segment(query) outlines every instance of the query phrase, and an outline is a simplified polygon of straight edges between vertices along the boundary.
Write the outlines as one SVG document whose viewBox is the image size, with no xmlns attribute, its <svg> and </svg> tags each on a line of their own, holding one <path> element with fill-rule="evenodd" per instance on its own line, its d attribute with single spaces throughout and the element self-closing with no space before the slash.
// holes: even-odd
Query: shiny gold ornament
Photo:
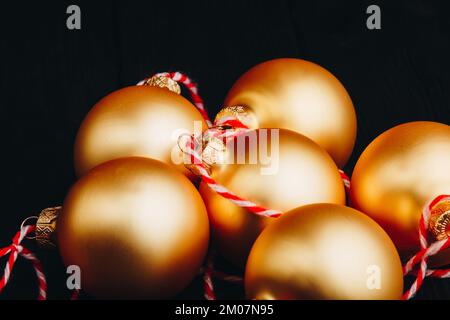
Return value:
<svg viewBox="0 0 450 320">
<path fill-rule="evenodd" d="M 337 168 L 330 156 L 314 142 L 304 136 L 289 130 L 281 129 L 258 129 L 239 136 L 233 140 L 233 144 L 228 143 L 224 152 L 221 156 L 222 161 L 211 166 L 211 175 L 217 182 L 241 197 L 269 209 L 286 211 L 302 205 L 320 202 L 325 202 L 341 204 L 345 204 L 345 194 L 344 187 Z M 276 219 L 261 217 L 247 211 L 221 196 L 202 183 L 199 188 L 207 208 L 213 233 L 219 250 L 225 257 L 238 266 L 244 266 L 251 246 L 264 227 Z M 242 141 L 248 142 L 244 148 Z"/>
<path fill-rule="evenodd" d="M 185 288 L 198 272 L 208 247 L 209 235 L 209 226 L 206 210 L 198 192 L 186 177 L 161 162 L 152 159 L 135 157 L 113 160 L 98 166 L 85 175 L 73 186 L 65 200 L 62 211 L 57 222 L 57 240 L 59 249 L 66 265 L 78 265 L 81 270 L 81 287 L 94 296 L 102 298 L 141 298 L 158 299 L 172 297 Z"/>
<path fill-rule="evenodd" d="M 245 277 L 246 296 L 250 299 L 364 299 L 401 299 L 403 287 L 402 265 L 394 245 L 383 229 L 367 216 L 349 207 L 331 204 L 314 204 L 297 208 L 286 213 L 262 232 L 251 251 L 246 268 Z"/>
<path fill-rule="evenodd" d="M 351 197 L 353 205 L 374 219 L 386 230 L 393 240 L 404 259 L 408 258 L 419 250 L 419 238 L 418 233 L 419 221 L 423 208 L 429 201 L 442 194 L 450 194 L 450 126 L 433 122 L 411 122 L 394 127 L 378 136 L 364 151 L 356 164 L 351 181 Z M 450 263 L 450 249 L 436 256 L 431 258 L 432 264 L 446 264 Z"/>
<path fill-rule="evenodd" d="M 189 177 L 194 177 L 182 164 L 182 153 L 177 146 L 177 141 L 180 134 L 185 133 L 194 133 L 194 121 L 198 121 L 204 131 L 206 124 L 199 111 L 186 99 L 168 89 L 145 85 L 128 87 L 111 93 L 98 102 L 88 114 L 81 125 L 75 142 L 75 163 L 76 173 L 80 176 L 95 166 L 104 162 L 121 157 L 138 156 L 153 158 L 174 166 Z M 176 160 L 174 164 L 172 157 Z"/>
<path fill-rule="evenodd" d="M 351 154 L 354 145 L 356 134 L 356 115 L 351 99 L 342 84 L 329 72 L 316 64 L 300 59 L 276 59 L 259 64 L 248 71 L 238 79 L 226 97 L 224 105 L 228 107 L 218 114 L 217 119 L 227 115 L 235 116 L 250 128 L 282 128 L 289 129 L 307 136 L 324 148 L 332 157 L 339 167 L 343 167 Z"/>
</svg>

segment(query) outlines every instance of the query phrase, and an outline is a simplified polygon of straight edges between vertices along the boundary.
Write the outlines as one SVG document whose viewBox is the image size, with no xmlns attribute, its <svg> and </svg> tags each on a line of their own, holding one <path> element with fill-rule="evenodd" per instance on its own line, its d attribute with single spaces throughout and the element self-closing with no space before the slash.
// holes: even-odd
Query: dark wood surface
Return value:
<svg viewBox="0 0 450 320">
<path fill-rule="evenodd" d="M 350 173 L 358 156 L 371 140 L 385 130 L 399 123 L 415 120 L 432 120 L 450 124 L 450 23 L 447 1 L 405 0 L 377 1 L 382 11 L 382 29 L 371 31 L 366 28 L 366 8 L 372 1 L 236 1 L 38 1 L 2 3 L 0 22 L 0 120 L 2 185 L 0 223 L 0 244 L 7 244 L 22 220 L 43 208 L 61 203 L 69 187 L 75 180 L 72 157 L 73 142 L 78 126 L 91 106 L 103 96 L 121 87 L 133 84 L 144 77 L 157 71 L 182 70 L 198 81 L 210 114 L 214 115 L 231 85 L 246 70 L 259 62 L 278 57 L 298 57 L 313 61 L 327 68 L 341 80 L 353 99 L 358 115 L 358 137 L 353 156 L 346 169 Z M 36 296 L 34 275 L 28 263 L 20 260 L 8 287 L 0 299 L 9 298 L 32 299 Z M 70 295 L 65 288 L 65 272 L 56 252 L 39 252 L 49 279 L 49 299 L 64 299 Z M 450 299 L 450 280 L 428 280 L 417 298 Z M 72 32 L 66 28 L 66 7 L 74 2 L 82 9 L 82 30 Z M 230 285 L 218 284 L 219 297 L 242 297 L 242 291 Z M 198 281 L 179 297 L 201 298 L 201 288 Z"/>
</svg>

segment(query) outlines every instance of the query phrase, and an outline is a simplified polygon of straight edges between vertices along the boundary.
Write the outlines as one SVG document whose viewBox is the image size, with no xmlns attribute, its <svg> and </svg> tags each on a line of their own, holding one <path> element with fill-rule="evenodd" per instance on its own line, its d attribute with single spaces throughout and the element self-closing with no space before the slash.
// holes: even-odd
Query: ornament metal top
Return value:
<svg viewBox="0 0 450 320">
<path fill-rule="evenodd" d="M 162 75 L 155 75 L 149 78 L 148 78 L 143 81 L 142 85 L 149 86 L 153 86 L 167 89 L 175 93 L 180 94 L 181 94 L 181 90 L 180 86 L 177 81 L 174 80 L 166 76 Z"/>
</svg>

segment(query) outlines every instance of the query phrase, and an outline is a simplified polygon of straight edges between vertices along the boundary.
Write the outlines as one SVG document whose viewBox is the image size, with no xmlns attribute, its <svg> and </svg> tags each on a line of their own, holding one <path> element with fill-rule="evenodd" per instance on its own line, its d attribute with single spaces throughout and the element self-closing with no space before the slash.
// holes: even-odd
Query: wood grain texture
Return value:
<svg viewBox="0 0 450 320">
<path fill-rule="evenodd" d="M 371 140 L 386 129 L 403 122 L 415 120 L 433 120 L 450 124 L 450 26 L 447 1 L 405 0 L 377 1 L 382 11 L 382 30 L 370 31 L 366 28 L 366 9 L 373 1 L 303 1 L 287 0 L 267 2 L 263 1 L 75 1 L 82 9 L 82 31 L 69 31 L 66 27 L 66 8 L 72 1 L 47 1 L 2 4 L 0 23 L 0 102 L 2 149 L 2 216 L 0 243 L 6 244 L 24 218 L 46 207 L 60 204 L 74 179 L 72 146 L 77 129 L 89 108 L 104 95 L 123 86 L 132 85 L 144 77 L 157 71 L 182 70 L 199 82 L 201 92 L 212 116 L 216 113 L 233 82 L 250 67 L 265 60 L 280 57 L 298 57 L 313 61 L 327 68 L 341 80 L 351 95 L 357 110 L 359 126 L 357 144 L 352 158 L 346 169 L 349 174 L 358 156 Z M 40 255 L 49 278 L 49 298 L 63 298 L 70 296 L 65 287 L 65 273 L 57 254 L 43 251 Z M 33 275 L 26 261 L 17 264 L 16 275 L 1 298 L 33 298 Z M 450 299 L 450 280 L 428 280 L 418 298 Z M 231 285 L 218 283 L 219 297 L 242 297 L 242 291 Z M 201 298 L 201 285 L 197 282 L 180 297 Z M 219 262 L 226 270 L 235 271 L 225 263 Z"/>
</svg>

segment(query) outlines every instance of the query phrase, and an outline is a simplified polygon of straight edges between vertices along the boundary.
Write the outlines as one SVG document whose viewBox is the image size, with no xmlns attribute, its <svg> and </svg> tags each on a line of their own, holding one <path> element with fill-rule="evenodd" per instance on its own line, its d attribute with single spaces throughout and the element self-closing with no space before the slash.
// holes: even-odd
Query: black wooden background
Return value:
<svg viewBox="0 0 450 320">
<path fill-rule="evenodd" d="M 313 61 L 327 68 L 341 80 L 353 99 L 358 115 L 358 138 L 352 159 L 346 169 L 350 173 L 359 154 L 370 141 L 383 131 L 399 123 L 415 120 L 431 120 L 450 123 L 450 22 L 447 1 L 412 0 L 380 1 L 314 1 L 274 0 L 270 2 L 256 1 L 72 1 L 18 1 L 0 4 L 0 88 L 1 184 L 0 243 L 6 245 L 24 218 L 37 213 L 43 208 L 61 203 L 69 187 L 75 180 L 72 158 L 73 141 L 79 124 L 92 105 L 109 92 L 131 84 L 154 72 L 170 70 L 182 70 L 199 82 L 201 91 L 211 115 L 215 114 L 233 82 L 246 70 L 259 62 L 278 57 L 298 57 Z M 36 284 L 32 269 L 27 262 L 19 260 L 10 283 L 1 298 L 33 299 L 36 295 Z M 47 273 L 50 299 L 67 299 L 69 293 L 65 288 L 65 271 L 56 252 L 38 252 Z M 450 280 L 428 280 L 418 298 L 450 299 Z M 80 5 L 82 12 L 82 30 L 71 31 L 66 28 L 66 7 L 71 4 Z M 366 28 L 366 7 L 378 3 L 382 12 L 382 29 L 371 31 Z M 239 287 L 218 283 L 218 296 L 224 298 L 243 297 Z M 198 280 L 179 298 L 201 298 L 201 286 Z"/>
</svg>

